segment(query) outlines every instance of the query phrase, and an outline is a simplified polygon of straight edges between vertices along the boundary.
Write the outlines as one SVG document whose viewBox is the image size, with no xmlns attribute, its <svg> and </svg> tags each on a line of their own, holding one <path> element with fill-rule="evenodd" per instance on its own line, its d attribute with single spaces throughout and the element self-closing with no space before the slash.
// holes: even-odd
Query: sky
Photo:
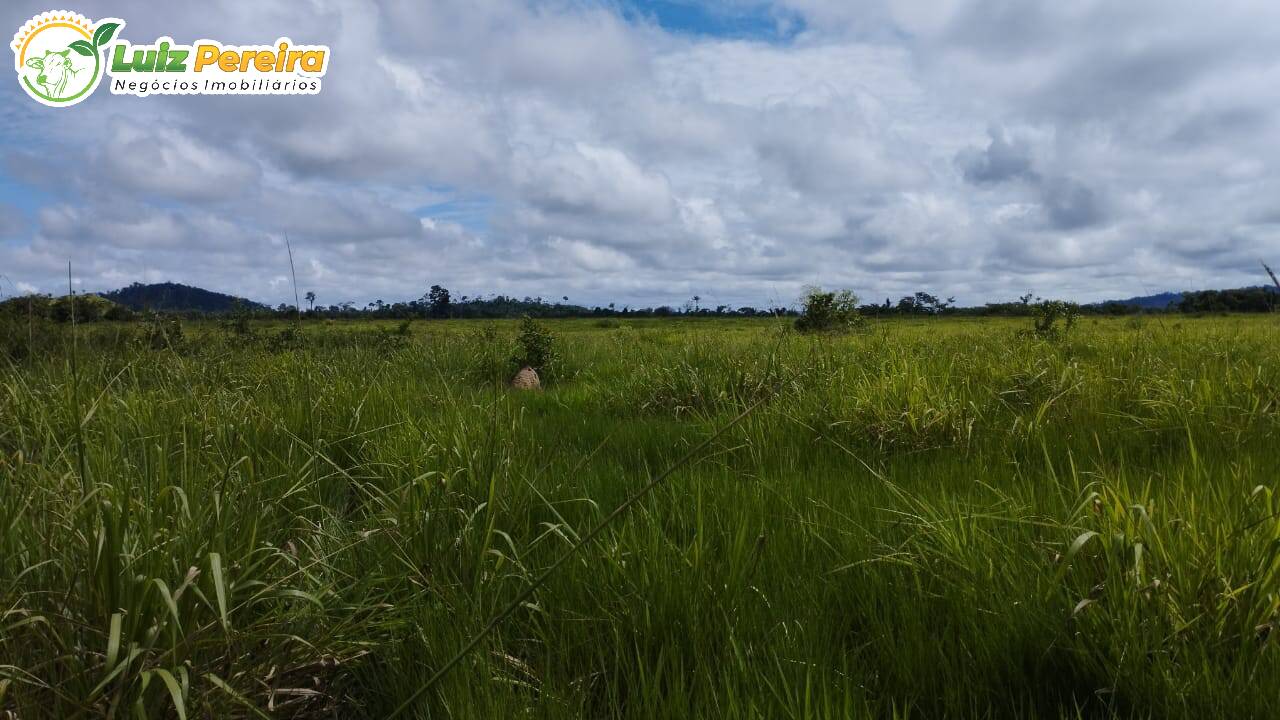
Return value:
<svg viewBox="0 0 1280 720">
<path fill-rule="evenodd" d="M 121 37 L 143 44 L 165 34 L 180 42 L 270 43 L 280 36 L 333 49 L 322 92 L 313 96 L 115 96 L 104 87 L 74 108 L 44 108 L 23 95 L 14 76 L 0 83 L 0 293 L 65 292 L 68 260 L 78 292 L 109 290 L 134 282 L 178 281 L 274 304 L 294 298 L 285 239 L 292 245 L 299 292 L 315 291 L 320 303 L 412 300 L 437 283 L 459 296 L 498 293 L 623 306 L 678 305 L 698 294 L 702 305 L 791 305 L 808 285 L 849 288 L 870 302 L 923 290 L 970 305 L 1012 299 L 1026 292 L 1085 302 L 1164 291 L 1262 284 L 1261 260 L 1280 263 L 1280 3 L 1188 0 L 772 0 L 308 0 L 285 3 L 209 0 L 196 13 L 188 3 L 84 0 L 71 11 L 126 20 Z M 5 0 L 0 27 L 14 29 L 49 5 Z"/>
</svg>

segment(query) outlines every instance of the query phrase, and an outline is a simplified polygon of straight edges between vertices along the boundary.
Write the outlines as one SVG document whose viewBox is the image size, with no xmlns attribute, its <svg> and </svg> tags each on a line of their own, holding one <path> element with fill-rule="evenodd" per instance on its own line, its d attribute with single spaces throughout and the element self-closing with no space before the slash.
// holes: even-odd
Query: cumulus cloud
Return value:
<svg viewBox="0 0 1280 720">
<path fill-rule="evenodd" d="M 543 153 L 521 153 L 514 167 L 516 185 L 525 203 L 547 214 L 585 216 L 598 220 L 662 222 L 673 216 L 674 205 L 668 180 L 659 173 L 644 169 L 619 149 L 580 143 L 555 145 Z"/>
<path fill-rule="evenodd" d="M 758 39 L 686 30 L 604 0 L 312 0 L 306 14 L 245 0 L 222 0 L 216 13 L 193 14 L 179 6 L 120 0 L 111 12 L 126 19 L 129 39 L 218 37 L 230 42 L 269 42 L 281 35 L 334 48 L 323 93 L 310 97 L 116 97 L 104 92 L 63 113 L 28 103 L 12 83 L 0 90 L 0 188 L 0 267 L 23 286 L 56 292 L 69 258 L 87 288 L 104 289 L 132 281 L 179 280 L 276 303 L 290 298 L 284 237 L 294 246 L 300 280 L 330 302 L 418 297 L 433 282 L 462 293 L 497 292 L 627 304 L 677 303 L 695 293 L 716 303 L 790 303 L 806 283 L 844 284 L 871 298 L 923 289 L 971 303 L 1012 297 L 1028 289 L 1085 300 L 1136 294 L 1153 274 L 1193 287 L 1253 283 L 1257 255 L 1280 255 L 1280 209 L 1274 204 L 1280 116 L 1272 99 L 1280 51 L 1280 6 L 1235 0 L 1211 6 L 1186 0 L 1015 4 L 998 0 L 785 0 L 713 3 L 717 18 L 750 12 L 778 30 Z M 2 14 L 15 26 L 45 6 L 17 0 Z"/>
<path fill-rule="evenodd" d="M 1080 182 L 1070 178 L 1061 178 L 1048 181 L 1042 186 L 1042 197 L 1049 221 L 1052 227 L 1061 230 L 1073 230 L 1099 224 L 1105 219 L 1105 210 L 1102 199 L 1090 188 Z"/>
<path fill-rule="evenodd" d="M 1025 139 L 1011 138 L 1001 128 L 993 128 L 988 131 L 990 140 L 985 149 L 970 147 L 964 149 L 958 154 L 956 160 L 966 181 L 979 185 L 1004 182 L 1015 179 L 1035 179 L 1036 175 L 1032 167 L 1032 162 L 1030 145 Z"/>
<path fill-rule="evenodd" d="M 93 183 L 107 182 L 144 197 L 157 197 L 196 201 L 232 198 L 255 193 L 260 170 L 255 162 L 234 152 L 191 137 L 173 127 L 148 127 L 120 117 L 111 119 L 105 140 L 92 149 Z"/>
<path fill-rule="evenodd" d="M 351 241 L 355 239 L 374 240 L 389 237 L 417 237 L 423 232 L 420 218 L 369 193 L 338 188 L 312 189 L 275 185 L 265 190 L 260 198 L 243 204 L 245 215 L 253 218 L 261 226 L 309 242 L 323 243 Z"/>
</svg>

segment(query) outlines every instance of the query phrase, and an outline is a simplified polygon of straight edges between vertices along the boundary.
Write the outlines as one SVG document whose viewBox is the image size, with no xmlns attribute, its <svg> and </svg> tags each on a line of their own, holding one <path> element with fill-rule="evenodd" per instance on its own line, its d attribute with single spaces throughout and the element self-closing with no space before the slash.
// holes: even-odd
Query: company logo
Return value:
<svg viewBox="0 0 1280 720">
<path fill-rule="evenodd" d="M 55 107 L 74 105 L 90 95 L 96 88 L 103 75 L 103 48 L 107 46 L 124 22 L 113 18 L 102 19 L 95 24 L 81 14 L 64 11 L 52 11 L 39 14 L 23 25 L 14 36 L 12 45 L 15 55 L 15 66 L 20 84 L 30 97 L 43 104 Z"/>
<path fill-rule="evenodd" d="M 91 94 L 106 75 L 112 94 L 144 96 L 159 94 L 317 94 L 330 60 L 329 47 L 322 45 L 296 45 L 287 37 L 278 38 L 273 45 L 234 45 L 201 39 L 190 45 L 181 44 L 164 35 L 150 44 L 134 44 L 115 35 L 125 24 L 123 20 L 108 17 L 94 22 L 80 14 L 66 11 L 49 11 L 32 18 L 15 33 L 13 47 L 20 84 L 31 98 L 51 107 L 73 105 Z"/>
</svg>

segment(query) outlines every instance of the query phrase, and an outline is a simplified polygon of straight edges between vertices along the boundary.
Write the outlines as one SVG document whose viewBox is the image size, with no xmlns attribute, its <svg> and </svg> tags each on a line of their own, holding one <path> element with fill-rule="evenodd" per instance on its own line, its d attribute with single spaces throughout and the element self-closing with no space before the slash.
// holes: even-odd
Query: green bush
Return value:
<svg viewBox="0 0 1280 720">
<path fill-rule="evenodd" d="M 104 320 L 115 321 L 131 321 L 136 319 L 136 315 L 132 310 L 125 306 L 114 303 L 107 307 L 102 316 Z"/>
<path fill-rule="evenodd" d="M 145 346 L 153 350 L 175 349 L 182 345 L 184 340 L 184 334 L 181 322 L 175 318 L 168 318 L 152 313 L 147 319 L 142 336 L 142 341 Z"/>
<path fill-rule="evenodd" d="M 269 337 L 267 341 L 267 347 L 269 351 L 276 352 L 282 352 L 299 348 L 304 344 L 304 339 L 300 330 L 295 325 L 290 325 L 281 329 L 275 334 Z"/>
<path fill-rule="evenodd" d="M 862 325 L 863 319 L 858 310 L 858 297 L 849 290 L 825 291 L 818 287 L 812 287 L 807 290 L 803 298 L 803 312 L 794 325 L 800 332 L 844 332 Z"/>
<path fill-rule="evenodd" d="M 1066 337 L 1080 317 L 1080 310 L 1077 304 L 1059 300 L 1046 300 L 1034 305 L 1034 313 L 1032 334 L 1037 337 L 1048 340 L 1059 340 Z"/>
<path fill-rule="evenodd" d="M 412 319 L 405 319 L 397 324 L 394 328 L 379 327 L 377 331 L 377 343 L 379 347 L 389 350 L 397 350 L 406 348 L 410 345 L 412 333 L 411 327 Z"/>
<path fill-rule="evenodd" d="M 526 315 L 521 322 L 511 360 L 518 368 L 528 366 L 537 371 L 542 380 L 547 380 L 558 370 L 559 356 L 556 349 L 556 338 L 545 326 Z"/>
</svg>

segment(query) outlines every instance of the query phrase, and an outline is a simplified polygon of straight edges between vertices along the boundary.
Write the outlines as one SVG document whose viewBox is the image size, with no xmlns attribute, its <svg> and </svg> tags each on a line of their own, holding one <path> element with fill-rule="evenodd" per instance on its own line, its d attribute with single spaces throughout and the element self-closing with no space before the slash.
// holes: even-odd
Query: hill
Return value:
<svg viewBox="0 0 1280 720">
<path fill-rule="evenodd" d="M 1164 310 L 1181 302 L 1184 296 L 1181 292 L 1163 292 L 1158 294 L 1143 296 L 1137 296 L 1122 300 L 1108 301 L 1108 303 L 1151 309 Z"/>
<path fill-rule="evenodd" d="M 1271 306 L 1271 297 L 1280 293 L 1274 285 L 1256 285 L 1247 287 L 1217 290 L 1210 290 L 1175 292 L 1164 292 L 1156 294 L 1109 301 L 1093 304 L 1097 306 L 1119 305 L 1151 310 L 1180 309 L 1184 310 L 1239 311 L 1269 310 Z M 1191 306 L 1184 307 L 1184 301 L 1191 301 Z"/>
<path fill-rule="evenodd" d="M 154 284 L 136 283 L 114 291 L 101 293 L 102 297 L 137 311 L 150 310 L 156 311 L 221 313 L 231 311 L 238 303 L 248 309 L 266 309 L 265 305 L 234 296 L 176 283 L 167 282 Z"/>
</svg>

